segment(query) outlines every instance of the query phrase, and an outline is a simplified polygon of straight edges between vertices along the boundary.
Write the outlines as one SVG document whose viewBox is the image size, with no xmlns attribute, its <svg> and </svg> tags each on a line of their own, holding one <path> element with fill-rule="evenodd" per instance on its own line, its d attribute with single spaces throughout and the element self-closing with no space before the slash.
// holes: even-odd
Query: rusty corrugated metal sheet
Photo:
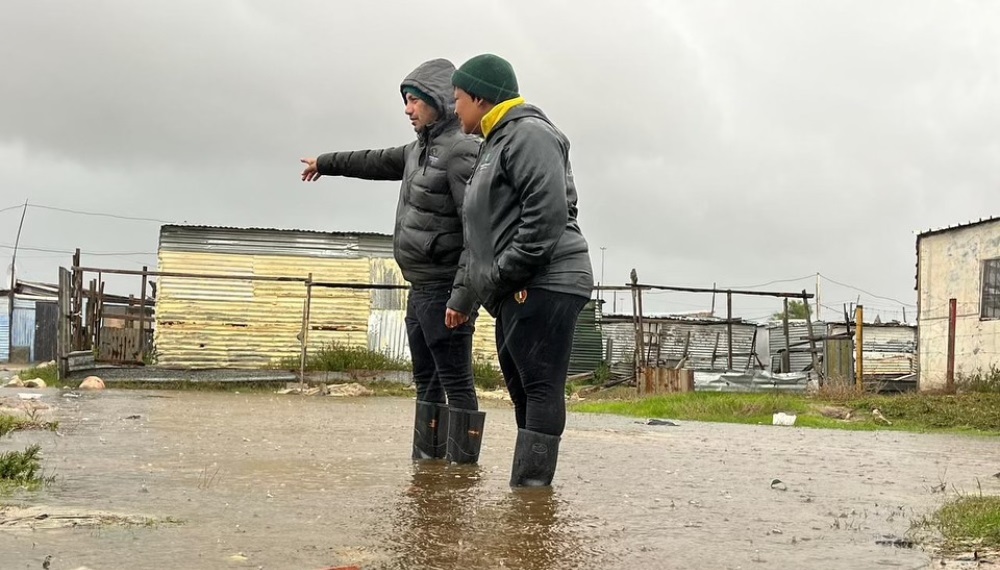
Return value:
<svg viewBox="0 0 1000 570">
<path fill-rule="evenodd" d="M 297 336 L 300 332 L 305 290 L 303 283 L 270 282 L 239 280 L 176 278 L 162 277 L 159 282 L 156 317 L 156 347 L 161 365 L 184 368 L 258 368 L 274 364 L 285 358 L 298 356 L 300 348 Z M 161 250 L 159 263 L 161 271 L 267 276 L 305 276 L 312 271 L 315 280 L 358 283 L 368 283 L 371 271 L 368 259 L 327 259 L 169 251 Z M 341 290 L 314 288 L 311 314 L 312 324 L 330 329 L 310 331 L 310 348 L 317 348 L 333 342 L 367 346 L 371 293 L 364 290 Z"/>
</svg>

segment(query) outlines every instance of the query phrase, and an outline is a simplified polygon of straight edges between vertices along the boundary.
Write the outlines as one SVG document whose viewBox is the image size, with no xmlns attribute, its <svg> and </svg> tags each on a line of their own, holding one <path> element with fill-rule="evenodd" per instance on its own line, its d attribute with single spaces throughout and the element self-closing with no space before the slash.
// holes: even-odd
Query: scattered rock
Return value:
<svg viewBox="0 0 1000 570">
<path fill-rule="evenodd" d="M 123 419 L 128 420 L 137 420 L 141 419 L 141 415 L 137 414 L 127 416 Z"/>
<path fill-rule="evenodd" d="M 34 388 L 43 389 L 48 387 L 45 381 L 39 378 L 27 380 L 23 382 L 23 386 L 27 388 Z"/>
<path fill-rule="evenodd" d="M 13 388 L 17 388 L 24 387 L 23 381 L 15 374 L 5 385 L 5 387 Z"/>
<path fill-rule="evenodd" d="M 770 488 L 773 489 L 783 491 L 787 491 L 787 487 L 784 482 L 779 479 L 775 478 L 770 482 Z"/>
<path fill-rule="evenodd" d="M 101 390 L 105 389 L 105 385 L 102 379 L 96 376 L 89 376 L 83 380 L 78 389 L 85 390 Z"/>
<path fill-rule="evenodd" d="M 21 400 L 37 400 L 41 398 L 43 394 L 37 393 L 19 393 L 18 396 Z"/>
<path fill-rule="evenodd" d="M 347 384 L 333 384 L 326 386 L 329 395 L 339 397 L 351 397 L 374 396 L 374 391 L 358 383 L 349 383 Z"/>
</svg>

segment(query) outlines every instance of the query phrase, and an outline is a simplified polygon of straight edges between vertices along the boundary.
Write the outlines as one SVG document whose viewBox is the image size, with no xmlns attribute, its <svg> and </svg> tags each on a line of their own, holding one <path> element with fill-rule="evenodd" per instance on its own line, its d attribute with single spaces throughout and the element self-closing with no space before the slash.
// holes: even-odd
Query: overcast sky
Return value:
<svg viewBox="0 0 1000 570">
<path fill-rule="evenodd" d="M 0 210 L 20 203 L 195 224 L 392 232 L 398 184 L 326 178 L 310 185 L 300 182 L 298 158 L 328 151 L 394 146 L 412 139 L 397 85 L 422 60 L 444 56 L 457 64 L 480 52 L 498 53 L 513 63 L 525 98 L 543 108 L 571 140 L 582 226 L 600 279 L 603 246 L 605 282 L 623 284 L 633 266 L 644 282 L 692 286 L 749 286 L 773 282 L 766 289 L 814 290 L 816 272 L 823 273 L 821 297 L 832 308 L 859 299 L 885 319 L 902 318 L 902 304 L 914 304 L 915 232 L 1000 214 L 1000 3 L 990 1 L 704 0 L 614 3 L 576 0 L 466 2 L 192 1 L 86 1 L 4 0 L 0 9 Z M 53 282 L 69 255 L 46 251 L 83 248 L 87 264 L 126 268 L 154 266 L 159 224 L 28 208 L 17 265 L 21 278 Z M 649 297 L 650 309 L 688 311 L 710 306 L 710 297 L 668 294 Z M 20 210 L 0 211 L 0 258 L 8 268 Z M 779 307 L 778 301 L 736 298 L 738 315 L 761 318 Z"/>
</svg>

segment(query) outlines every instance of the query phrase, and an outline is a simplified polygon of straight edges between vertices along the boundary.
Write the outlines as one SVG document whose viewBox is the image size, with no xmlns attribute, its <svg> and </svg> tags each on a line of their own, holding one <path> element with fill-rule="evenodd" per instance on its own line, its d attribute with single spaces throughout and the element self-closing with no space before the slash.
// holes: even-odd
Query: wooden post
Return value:
<svg viewBox="0 0 1000 570">
<path fill-rule="evenodd" d="M 782 355 L 782 372 L 787 373 L 791 372 L 791 367 L 790 358 L 791 350 L 789 323 L 789 317 L 788 298 L 783 298 L 783 332 L 785 343 L 785 350 Z"/>
<path fill-rule="evenodd" d="M 751 345 L 750 350 L 748 357 L 747 364 L 744 371 L 748 372 L 753 365 L 753 361 L 756 355 L 756 344 L 758 332 L 757 327 L 754 327 Z"/>
<path fill-rule="evenodd" d="M 94 278 L 89 284 L 86 307 L 87 311 L 86 318 L 86 338 L 90 346 L 85 348 L 93 349 L 96 341 L 96 328 L 94 323 L 96 315 L 97 282 Z"/>
<path fill-rule="evenodd" d="M 858 304 L 855 308 L 855 325 L 856 329 L 855 336 L 856 364 L 855 362 L 856 380 L 856 386 L 859 391 L 863 390 L 863 378 L 864 374 L 863 357 L 863 306 Z"/>
<path fill-rule="evenodd" d="M 649 365 L 645 357 L 645 334 L 643 318 L 642 288 L 637 289 L 638 319 L 640 335 L 640 348 L 643 368 Z"/>
<path fill-rule="evenodd" d="M 733 371 L 733 338 L 732 321 L 733 317 L 732 312 L 732 291 L 727 289 L 727 371 Z"/>
<path fill-rule="evenodd" d="M 807 331 L 811 355 L 812 369 L 817 379 L 817 384 L 823 384 L 823 374 L 819 369 L 818 356 L 815 337 L 812 330 L 812 323 L 809 306 L 807 290 L 802 291 L 803 296 L 802 298 L 804 307 L 806 307 L 806 315 Z"/>
<path fill-rule="evenodd" d="M 71 332 L 72 344 L 71 351 L 81 350 L 83 343 L 82 318 L 82 272 L 79 268 L 81 263 L 81 253 L 78 247 L 73 256 L 73 262 L 71 294 Z"/>
<path fill-rule="evenodd" d="M 717 331 L 715 342 L 713 349 L 711 363 L 711 369 L 715 371 L 715 364 L 718 357 L 718 346 L 720 341 L 721 333 Z"/>
<path fill-rule="evenodd" d="M 95 348 L 100 352 L 102 333 L 104 298 L 104 282 L 99 278 L 98 294 L 96 310 L 97 317 L 96 321 L 95 340 Z"/>
<path fill-rule="evenodd" d="M 141 280 L 140 309 L 139 328 L 139 360 L 145 362 L 146 347 L 145 342 L 145 322 L 146 300 L 146 291 L 148 284 L 148 266 L 142 266 L 143 274 Z"/>
<path fill-rule="evenodd" d="M 64 381 L 68 376 L 68 356 L 71 351 L 72 342 L 70 336 L 70 320 L 71 316 L 70 303 L 71 284 L 72 276 L 69 270 L 60 266 L 59 273 L 58 308 L 57 337 L 57 360 L 59 379 Z"/>
<path fill-rule="evenodd" d="M 304 303 L 301 338 L 300 384 L 300 394 L 305 394 L 305 371 L 307 359 L 307 351 L 309 332 L 311 325 L 311 292 L 312 288 L 313 274 L 310 272 L 308 278 L 305 284 L 306 288 L 306 297 Z"/>
<path fill-rule="evenodd" d="M 949 300 L 948 340 L 947 355 L 946 389 L 948 393 L 954 393 L 955 389 L 955 357 L 957 314 L 957 299 L 953 298 Z"/>
</svg>

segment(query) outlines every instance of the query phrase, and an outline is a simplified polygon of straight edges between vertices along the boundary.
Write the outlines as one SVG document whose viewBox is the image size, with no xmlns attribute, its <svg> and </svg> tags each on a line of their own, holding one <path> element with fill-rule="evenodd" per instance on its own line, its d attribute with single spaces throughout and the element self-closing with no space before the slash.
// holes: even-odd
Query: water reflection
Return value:
<svg viewBox="0 0 1000 570">
<path fill-rule="evenodd" d="M 480 470 L 475 466 L 446 466 L 441 463 L 414 464 L 411 482 L 400 497 L 392 515 L 394 519 L 386 545 L 395 554 L 387 568 L 422 568 L 447 570 L 471 568 L 505 568 L 529 570 L 557 570 L 588 567 L 596 553 L 583 548 L 566 506 L 550 488 L 507 491 L 492 496 L 482 483 Z"/>
</svg>

